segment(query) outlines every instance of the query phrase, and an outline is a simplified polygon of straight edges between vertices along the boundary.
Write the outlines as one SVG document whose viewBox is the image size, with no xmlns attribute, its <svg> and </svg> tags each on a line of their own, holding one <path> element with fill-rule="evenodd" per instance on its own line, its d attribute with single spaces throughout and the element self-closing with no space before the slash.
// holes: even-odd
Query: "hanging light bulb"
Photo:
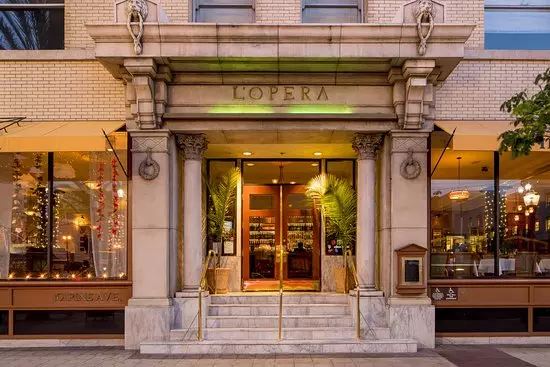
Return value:
<svg viewBox="0 0 550 367">
<path fill-rule="evenodd" d="M 519 194 L 523 194 L 525 190 L 523 186 L 519 186 L 517 190 Z"/>
<path fill-rule="evenodd" d="M 523 206 L 522 205 L 518 205 L 517 209 L 518 211 L 522 211 L 523 210 Z"/>
<path fill-rule="evenodd" d="M 528 209 L 527 211 L 526 209 L 525 214 L 526 217 L 530 215 L 530 213 Z"/>
<path fill-rule="evenodd" d="M 449 198 L 449 199 L 457 201 L 458 200 L 465 200 L 469 198 L 470 194 L 468 190 L 464 189 L 457 189 L 452 191 L 448 194 Z M 460 164 L 462 157 L 457 157 L 458 163 L 458 187 L 460 188 Z"/>
<path fill-rule="evenodd" d="M 528 213 L 532 213 L 530 214 L 534 213 L 534 207 L 530 206 L 532 207 L 529 207 L 528 211 L 530 212 Z"/>
<path fill-rule="evenodd" d="M 516 214 L 514 217 L 514 221 L 519 221 L 520 218 L 519 215 Z"/>
<path fill-rule="evenodd" d="M 533 186 L 529 183 L 527 183 L 524 187 L 526 191 L 530 191 L 532 187 Z"/>
</svg>

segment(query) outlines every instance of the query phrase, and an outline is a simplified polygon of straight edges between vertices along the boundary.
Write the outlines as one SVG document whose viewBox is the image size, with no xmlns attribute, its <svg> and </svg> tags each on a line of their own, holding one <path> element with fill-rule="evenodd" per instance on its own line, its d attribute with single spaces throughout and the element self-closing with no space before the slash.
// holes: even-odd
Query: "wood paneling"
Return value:
<svg viewBox="0 0 550 367">
<path fill-rule="evenodd" d="M 0 287 L 0 309 L 3 308 L 10 308 L 12 303 L 11 290 L 12 289 L 1 289 Z"/>
<path fill-rule="evenodd" d="M 117 309 L 124 308 L 131 296 L 131 291 L 129 288 L 115 287 L 95 288 L 76 287 L 74 288 L 22 288 L 14 289 L 13 294 L 13 300 L 14 308 L 21 309 L 54 309 L 58 308 L 63 309 L 87 309 L 102 308 Z"/>
<path fill-rule="evenodd" d="M 535 285 L 531 288 L 533 288 L 533 295 L 532 300 L 533 304 L 537 305 L 546 305 L 546 306 L 550 305 L 550 285 Z"/>
</svg>

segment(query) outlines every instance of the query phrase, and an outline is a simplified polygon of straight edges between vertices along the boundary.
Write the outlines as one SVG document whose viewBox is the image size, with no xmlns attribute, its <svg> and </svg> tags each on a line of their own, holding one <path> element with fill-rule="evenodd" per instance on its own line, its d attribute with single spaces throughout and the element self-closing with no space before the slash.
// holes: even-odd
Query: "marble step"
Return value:
<svg viewBox="0 0 550 367">
<path fill-rule="evenodd" d="M 279 354 L 317 354 L 344 353 L 348 355 L 370 353 L 417 353 L 417 342 L 409 339 L 375 340 L 335 339 L 337 340 L 302 340 L 298 342 L 294 340 L 204 340 L 200 342 L 196 341 L 169 341 L 143 342 L 140 346 L 140 353 L 145 354 L 198 355 L 232 355 L 236 354 L 247 355 L 266 354 L 270 355 Z"/>
<path fill-rule="evenodd" d="M 277 340 L 278 336 L 278 328 L 205 328 L 204 339 L 210 340 Z M 315 327 L 310 328 L 282 328 L 282 338 L 286 340 L 319 340 L 352 339 L 355 337 L 355 328 L 349 327 L 319 328 Z"/>
<path fill-rule="evenodd" d="M 210 300 L 211 304 L 271 304 L 269 303 L 279 304 L 279 293 L 261 293 L 259 294 L 248 294 L 244 295 L 240 294 L 214 295 L 210 295 Z M 309 293 L 305 294 L 283 294 L 283 303 L 298 304 L 348 304 L 348 299 L 346 295 L 334 293 L 313 294 Z"/>
<path fill-rule="evenodd" d="M 244 328 L 249 327 L 272 328 L 278 327 L 278 316 L 256 316 L 252 318 L 249 316 L 208 316 L 206 322 L 206 328 Z M 352 327 L 354 324 L 351 316 L 345 315 L 284 315 L 282 321 L 284 327 Z"/>
<path fill-rule="evenodd" d="M 278 316 L 279 312 L 279 304 L 210 304 L 208 311 L 208 316 L 257 316 L 261 315 L 266 316 Z M 350 310 L 348 305 L 340 304 L 283 304 L 283 315 L 350 315 Z"/>
</svg>

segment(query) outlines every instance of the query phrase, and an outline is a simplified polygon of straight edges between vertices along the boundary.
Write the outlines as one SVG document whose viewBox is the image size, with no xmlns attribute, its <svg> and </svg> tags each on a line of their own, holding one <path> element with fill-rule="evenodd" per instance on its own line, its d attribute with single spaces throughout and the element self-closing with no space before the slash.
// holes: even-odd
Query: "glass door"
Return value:
<svg viewBox="0 0 550 367">
<path fill-rule="evenodd" d="M 319 214 L 314 209 L 313 204 L 305 195 L 305 185 L 255 185 L 243 187 L 243 289 L 259 291 L 278 290 L 281 271 L 281 245 L 283 250 L 283 258 L 282 273 L 285 290 L 320 290 L 320 225 Z"/>
</svg>

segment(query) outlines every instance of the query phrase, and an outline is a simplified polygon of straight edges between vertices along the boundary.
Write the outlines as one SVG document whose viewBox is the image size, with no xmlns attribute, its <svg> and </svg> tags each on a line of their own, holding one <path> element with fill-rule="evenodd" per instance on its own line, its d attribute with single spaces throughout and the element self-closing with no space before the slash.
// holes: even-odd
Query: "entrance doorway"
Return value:
<svg viewBox="0 0 550 367">
<path fill-rule="evenodd" d="M 305 194 L 307 181 L 319 172 L 319 162 L 244 162 L 243 212 L 243 289 L 249 291 L 278 290 L 281 277 L 285 290 L 320 290 L 320 216 L 313 203 Z M 283 251 L 281 265 L 281 247 Z M 268 180 L 272 182 L 260 184 Z"/>
</svg>

